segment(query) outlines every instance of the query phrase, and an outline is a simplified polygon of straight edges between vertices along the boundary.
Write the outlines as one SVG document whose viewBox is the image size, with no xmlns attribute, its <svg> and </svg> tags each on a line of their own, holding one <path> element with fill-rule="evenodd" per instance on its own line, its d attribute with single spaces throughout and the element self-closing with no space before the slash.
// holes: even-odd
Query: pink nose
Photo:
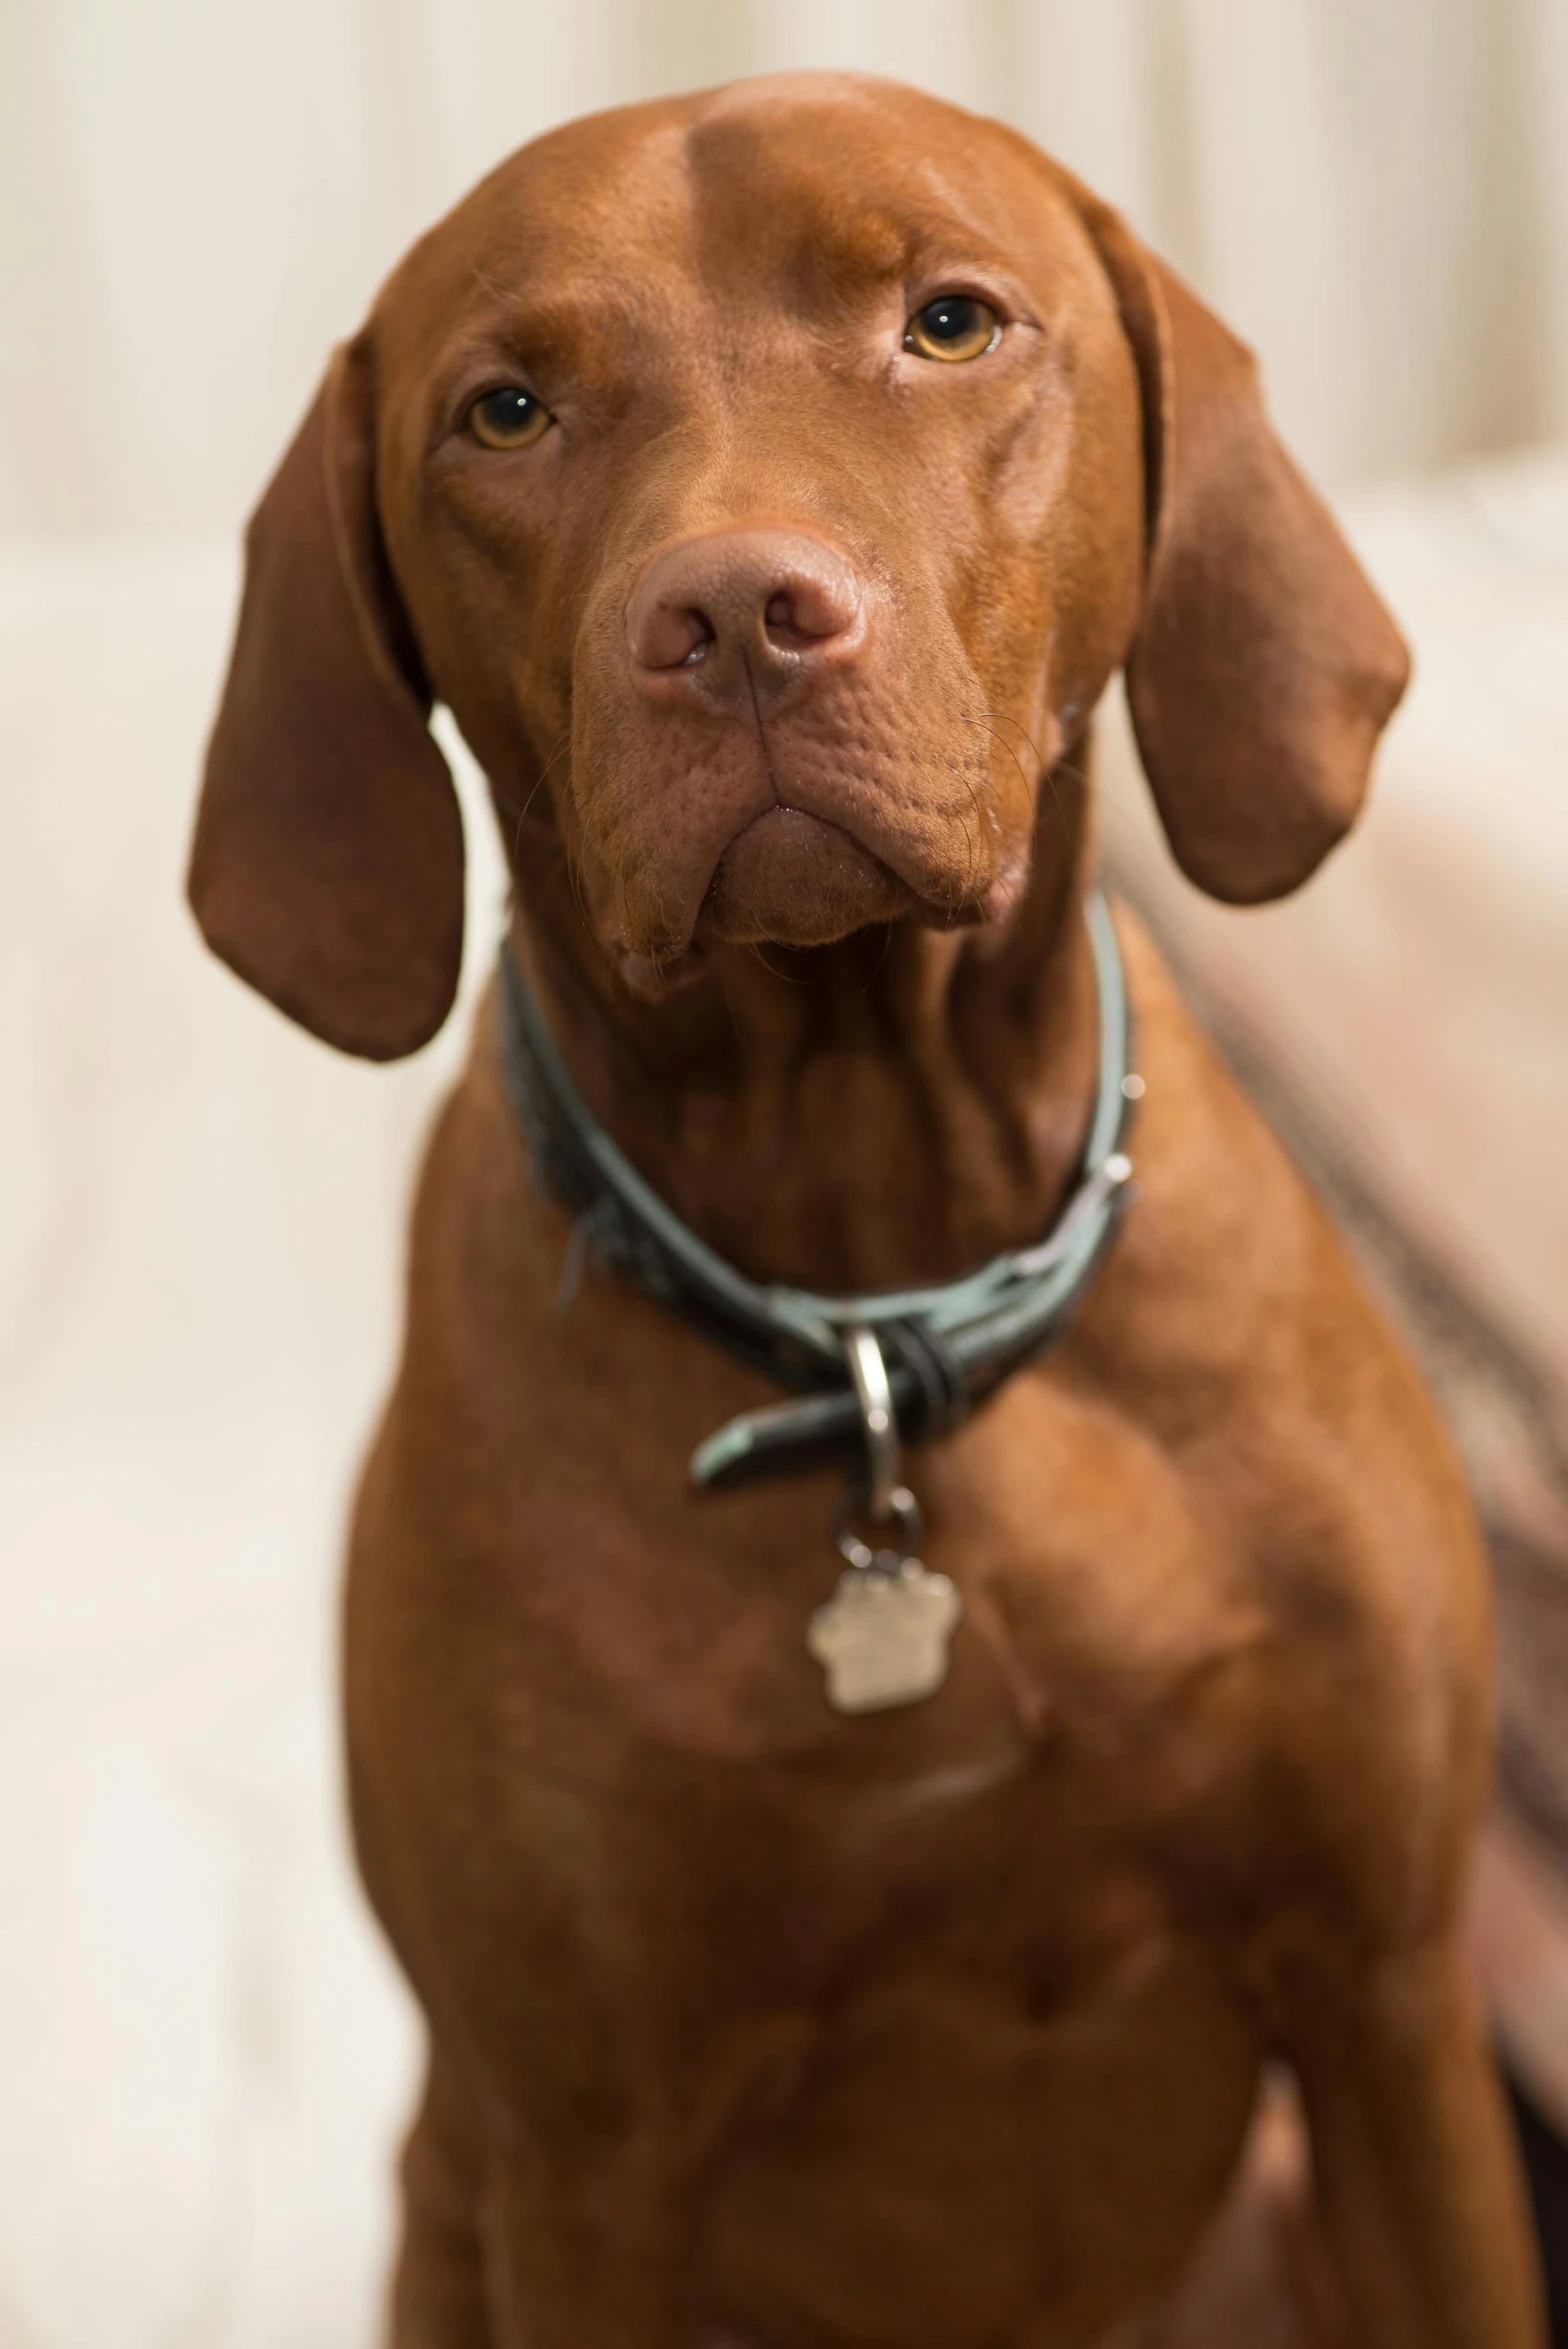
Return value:
<svg viewBox="0 0 1568 2349">
<path fill-rule="evenodd" d="M 627 609 L 628 642 L 639 683 L 659 699 L 672 694 L 735 704 L 773 701 L 823 668 L 855 657 L 865 636 L 865 610 L 861 585 L 847 559 L 830 545 L 805 533 L 764 529 L 718 533 L 688 540 L 655 559 L 637 586 Z"/>
</svg>

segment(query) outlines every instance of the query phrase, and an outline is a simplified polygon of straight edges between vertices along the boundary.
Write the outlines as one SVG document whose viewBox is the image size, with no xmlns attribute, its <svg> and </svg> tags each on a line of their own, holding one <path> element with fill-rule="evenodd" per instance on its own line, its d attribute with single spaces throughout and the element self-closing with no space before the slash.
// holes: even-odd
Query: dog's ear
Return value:
<svg viewBox="0 0 1568 2349">
<path fill-rule="evenodd" d="M 366 335 L 336 352 L 318 396 L 252 518 L 247 532 L 244 594 L 229 671 L 208 752 L 188 879 L 191 903 L 209 946 L 242 977 L 315 1035 L 346 1051 L 380 1061 L 410 1054 L 435 1035 L 452 1004 L 461 960 L 464 874 L 461 820 L 448 769 L 427 728 L 429 696 L 383 550 L 375 503 L 372 353 Z"/>
<path fill-rule="evenodd" d="M 1239 903 L 1277 898 L 1301 884 L 1353 823 L 1365 793 L 1373 750 L 1409 679 L 1406 645 L 1327 511 L 1275 437 L 1264 411 L 1254 357 L 1105 205 L 1075 185 L 1073 191 L 1111 279 L 1140 378 L 1145 424 L 1149 548 L 1143 611 L 1126 666 L 1129 703 L 1141 756 L 1171 848 L 1187 876 L 1215 897 Z"/>
</svg>

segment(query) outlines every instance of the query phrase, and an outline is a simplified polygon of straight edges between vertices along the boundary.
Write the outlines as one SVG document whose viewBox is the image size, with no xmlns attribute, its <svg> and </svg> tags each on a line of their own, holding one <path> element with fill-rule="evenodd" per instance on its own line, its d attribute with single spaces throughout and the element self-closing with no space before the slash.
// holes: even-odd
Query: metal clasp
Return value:
<svg viewBox="0 0 1568 2349">
<path fill-rule="evenodd" d="M 885 1361 L 878 1338 L 868 1325 L 861 1323 L 846 1328 L 843 1340 L 846 1359 L 859 1408 L 867 1458 L 866 1508 L 872 1523 L 884 1523 L 896 1513 L 895 1495 L 903 1491 L 900 1435 Z"/>
<path fill-rule="evenodd" d="M 857 1496 L 851 1492 L 842 1503 L 834 1527 L 834 1544 L 847 1565 L 858 1573 L 896 1574 L 911 1564 L 922 1538 L 923 1522 L 919 1505 L 909 1488 L 900 1485 L 892 1491 L 889 1518 L 897 1524 L 895 1538 L 876 1549 L 856 1533 L 852 1521 L 859 1505 Z"/>
</svg>

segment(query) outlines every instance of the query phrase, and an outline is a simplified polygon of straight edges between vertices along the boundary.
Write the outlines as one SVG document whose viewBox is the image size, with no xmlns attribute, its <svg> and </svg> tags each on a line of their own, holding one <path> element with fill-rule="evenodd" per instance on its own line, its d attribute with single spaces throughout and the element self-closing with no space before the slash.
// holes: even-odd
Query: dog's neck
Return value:
<svg viewBox="0 0 1568 2349">
<path fill-rule="evenodd" d="M 518 947 L 586 1103 L 666 1201 L 699 1235 L 753 1277 L 841 1293 L 944 1280 L 1042 1232 L 1059 1204 L 1082 1147 L 1095 1079 L 1099 1007 L 1081 906 L 1087 838 L 1084 784 L 1073 770 L 1045 794 L 1031 882 L 1006 920 L 986 929 L 943 932 L 898 923 L 813 951 L 720 949 L 694 978 L 657 1004 L 638 1001 L 614 979 L 558 868 L 518 873 Z"/>
</svg>

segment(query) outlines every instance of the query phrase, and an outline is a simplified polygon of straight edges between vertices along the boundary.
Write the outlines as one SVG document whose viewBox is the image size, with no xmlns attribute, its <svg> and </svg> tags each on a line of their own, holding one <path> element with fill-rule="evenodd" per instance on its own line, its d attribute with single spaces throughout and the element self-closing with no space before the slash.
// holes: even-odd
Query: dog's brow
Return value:
<svg viewBox="0 0 1568 2349">
<path fill-rule="evenodd" d="M 469 322 L 473 341 L 499 341 L 520 352 L 554 352 L 574 348 L 624 308 L 624 296 L 619 289 L 608 295 L 586 296 L 533 286 L 510 289 L 476 268 L 474 276 L 486 299 L 475 307 Z"/>
<path fill-rule="evenodd" d="M 532 380 L 562 370 L 574 372 L 588 354 L 634 335 L 637 324 L 623 289 L 557 292 L 535 285 L 511 290 L 476 269 L 473 274 L 476 295 L 458 321 L 435 374 L 441 400 L 466 378 L 496 368 L 514 371 L 534 388 L 546 388 Z"/>
<path fill-rule="evenodd" d="M 835 293 L 854 299 L 893 285 L 941 276 L 1013 277 L 1013 263 L 976 224 L 955 208 L 878 204 L 853 215 L 814 221 L 794 244 L 791 275 L 797 287 L 830 287 Z"/>
<path fill-rule="evenodd" d="M 819 215 L 803 227 L 794 247 L 795 274 L 802 279 L 825 278 L 846 289 L 864 290 L 905 277 L 921 241 L 918 227 L 897 218 L 889 209 L 880 207 L 843 215 Z"/>
</svg>

